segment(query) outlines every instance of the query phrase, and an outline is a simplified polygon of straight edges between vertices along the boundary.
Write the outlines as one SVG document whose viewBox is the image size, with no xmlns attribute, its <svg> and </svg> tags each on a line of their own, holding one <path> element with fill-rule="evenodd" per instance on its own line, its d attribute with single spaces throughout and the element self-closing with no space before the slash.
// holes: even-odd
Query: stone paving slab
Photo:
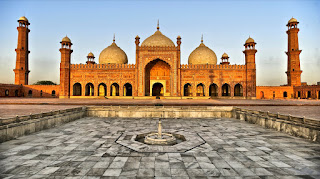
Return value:
<svg viewBox="0 0 320 179">
<path fill-rule="evenodd" d="M 183 153 L 167 153 L 163 152 L 145 153 L 136 152 L 115 142 L 122 133 L 138 130 L 144 127 L 147 130 L 156 130 L 157 120 L 153 119 L 97 118 L 87 117 L 55 128 L 39 132 L 0 144 L 0 178 L 121 178 L 212 178 L 216 177 L 223 178 L 320 178 L 320 144 L 262 128 L 258 126 L 234 119 L 221 118 L 217 119 L 166 119 L 162 121 L 164 131 L 182 127 L 189 132 L 199 134 L 207 143 Z"/>
</svg>

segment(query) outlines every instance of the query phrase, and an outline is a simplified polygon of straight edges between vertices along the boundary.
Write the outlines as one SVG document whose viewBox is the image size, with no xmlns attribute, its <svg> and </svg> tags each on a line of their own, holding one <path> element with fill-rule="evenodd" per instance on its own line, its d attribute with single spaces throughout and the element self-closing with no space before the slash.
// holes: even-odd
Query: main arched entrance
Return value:
<svg viewBox="0 0 320 179">
<path fill-rule="evenodd" d="M 164 96 L 170 96 L 171 89 L 170 88 L 170 65 L 164 61 L 160 59 L 156 59 L 148 63 L 145 68 L 145 96 L 158 96 L 153 94 L 157 94 Z M 162 84 L 162 90 L 163 90 L 162 94 L 159 92 L 161 91 L 160 87 Z"/>
<path fill-rule="evenodd" d="M 164 96 L 164 88 L 162 84 L 160 83 L 154 83 L 152 87 L 152 96 Z"/>
</svg>

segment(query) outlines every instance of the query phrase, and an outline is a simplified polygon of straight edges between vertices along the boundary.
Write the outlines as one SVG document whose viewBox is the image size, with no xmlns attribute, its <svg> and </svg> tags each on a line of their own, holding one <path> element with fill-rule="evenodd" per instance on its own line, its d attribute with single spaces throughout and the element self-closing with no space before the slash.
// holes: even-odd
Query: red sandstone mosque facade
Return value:
<svg viewBox="0 0 320 179">
<path fill-rule="evenodd" d="M 225 98 L 267 99 L 274 98 L 320 98 L 320 86 L 313 86 L 301 85 L 300 52 L 298 42 L 298 21 L 293 18 L 288 21 L 288 49 L 287 53 L 288 59 L 288 68 L 287 73 L 288 84 L 284 86 L 256 86 L 256 72 L 255 55 L 257 51 L 255 47 L 255 41 L 249 37 L 244 44 L 245 65 L 230 65 L 228 56 L 225 52 L 221 58 L 221 63 L 217 65 L 217 57 L 214 51 L 205 45 L 202 38 L 200 45 L 189 55 L 188 64 L 181 64 L 181 36 L 176 37 L 176 44 L 170 39 L 161 33 L 158 25 L 156 32 L 141 43 L 139 35 L 135 37 L 136 53 L 136 64 L 128 64 L 127 54 L 116 44 L 114 39 L 112 44 L 104 49 L 99 56 L 99 63 L 94 62 L 95 56 L 90 52 L 87 57 L 86 64 L 71 64 L 72 44 L 68 37 L 64 37 L 61 41 L 60 85 L 28 85 L 29 65 L 28 55 L 30 52 L 28 46 L 29 22 L 27 18 L 21 17 L 18 21 L 18 43 L 16 51 L 15 85 L 0 84 L 0 96 L 43 97 L 76 98 L 95 98 L 99 97 L 114 98 L 125 98 L 146 99 L 158 97 L 169 99 L 179 99 L 190 98 L 194 99 Z"/>
</svg>

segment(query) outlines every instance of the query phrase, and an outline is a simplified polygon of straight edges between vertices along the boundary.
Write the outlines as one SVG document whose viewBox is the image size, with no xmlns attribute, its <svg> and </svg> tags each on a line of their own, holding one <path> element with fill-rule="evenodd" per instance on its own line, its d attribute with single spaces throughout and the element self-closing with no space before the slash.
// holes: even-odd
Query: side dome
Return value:
<svg viewBox="0 0 320 179">
<path fill-rule="evenodd" d="M 127 64 L 128 62 L 127 56 L 125 52 L 119 47 L 116 45 L 115 40 L 112 44 L 103 50 L 102 51 L 100 54 L 99 59 L 99 63 L 102 64 Z"/>
<path fill-rule="evenodd" d="M 217 64 L 217 57 L 214 51 L 207 47 L 207 45 L 206 47 L 202 41 L 201 43 L 189 56 L 188 60 L 188 64 Z"/>
<path fill-rule="evenodd" d="M 164 35 L 158 30 L 155 33 L 149 37 L 142 42 L 141 46 L 153 46 L 164 47 L 171 46 L 169 47 L 174 47 L 175 45 L 172 40 L 167 37 Z"/>
</svg>

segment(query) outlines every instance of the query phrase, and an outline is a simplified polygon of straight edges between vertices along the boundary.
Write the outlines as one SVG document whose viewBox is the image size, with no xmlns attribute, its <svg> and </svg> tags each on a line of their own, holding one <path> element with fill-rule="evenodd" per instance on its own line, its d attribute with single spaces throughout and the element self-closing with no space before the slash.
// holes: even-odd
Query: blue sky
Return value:
<svg viewBox="0 0 320 179">
<path fill-rule="evenodd" d="M 254 1 L 249 0 L 243 1 L 184 1 L 180 0 L 162 1 L 103 1 L 99 0 L 93 1 L 61 1 L 42 1 L 38 0 L 30 1 L 1 0 L 0 5 L 0 55 L 0 83 L 14 83 L 14 72 L 16 55 L 14 50 L 17 44 L 17 19 L 22 16 L 26 16 L 31 24 L 29 38 L 29 62 L 30 71 L 29 82 L 33 83 L 39 80 L 50 80 L 59 83 L 60 43 L 61 39 L 67 34 L 73 42 L 72 63 L 85 63 L 87 54 L 92 51 L 96 57 L 97 62 L 101 51 L 112 43 L 113 34 L 116 33 L 116 43 L 126 52 L 130 64 L 135 63 L 135 36 L 139 34 L 141 42 L 156 31 L 157 20 L 160 19 L 160 31 L 175 42 L 178 35 L 182 36 L 181 59 L 181 64 L 187 64 L 189 54 L 199 45 L 202 33 L 204 37 L 204 43 L 215 52 L 220 62 L 220 58 L 225 51 L 229 55 L 231 64 L 244 64 L 243 45 L 249 34 L 257 43 L 256 47 L 258 51 L 256 55 L 257 73 L 257 85 L 279 85 L 286 84 L 287 57 L 285 53 L 287 46 L 286 24 L 291 17 L 297 18 L 299 22 L 299 44 L 302 51 L 300 56 L 302 73 L 302 81 L 312 85 L 320 80 L 320 2 L 311 0 L 293 1 L 288 0 Z"/>
</svg>

